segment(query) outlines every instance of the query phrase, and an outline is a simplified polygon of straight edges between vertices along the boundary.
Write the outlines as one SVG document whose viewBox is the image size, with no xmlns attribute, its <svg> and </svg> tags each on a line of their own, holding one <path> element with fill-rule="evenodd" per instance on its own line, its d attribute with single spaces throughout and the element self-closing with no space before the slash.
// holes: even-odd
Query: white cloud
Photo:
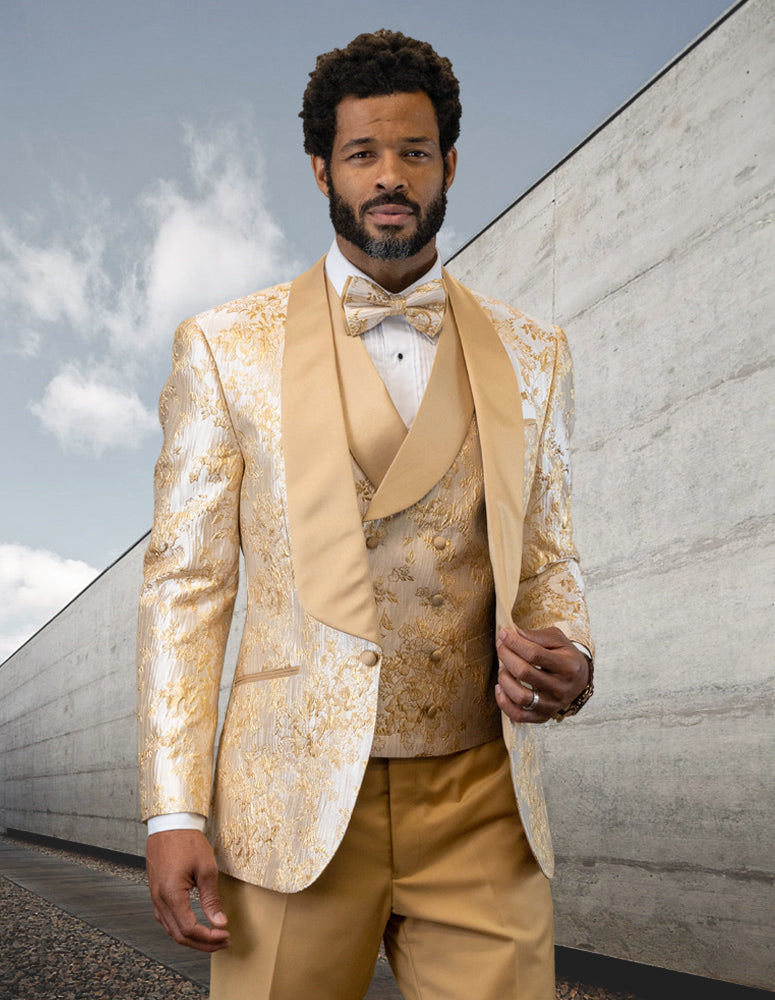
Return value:
<svg viewBox="0 0 775 1000">
<path fill-rule="evenodd" d="M 42 338 L 40 334 L 37 330 L 26 328 L 22 328 L 18 333 L 18 346 L 12 352 L 26 358 L 31 359 L 39 356 L 42 346 Z"/>
<path fill-rule="evenodd" d="M 26 358 L 41 357 L 53 336 L 59 345 L 68 344 L 73 358 L 51 379 L 41 399 L 30 408 L 63 447 L 87 448 L 99 454 L 109 447 L 134 447 L 157 422 L 141 398 L 143 376 L 162 347 L 167 354 L 175 325 L 193 313 L 283 279 L 298 270 L 282 232 L 269 211 L 263 178 L 261 150 L 244 122 L 204 138 L 189 128 L 184 131 L 190 164 L 184 182 L 157 181 L 138 200 L 131 219 L 116 219 L 99 199 L 90 219 L 84 220 L 82 208 L 73 201 L 75 234 L 55 236 L 39 243 L 23 238 L 0 219 L 0 303 L 14 342 L 5 349 Z M 89 360 L 82 355 L 88 342 Z"/>
<path fill-rule="evenodd" d="M 55 435 L 63 447 L 89 451 L 99 456 L 106 448 L 121 446 L 134 448 L 139 446 L 145 436 L 157 428 L 157 418 L 146 408 L 134 390 L 120 387 L 110 380 L 104 380 L 94 373 L 85 375 L 72 365 L 57 373 L 48 385 L 41 402 L 31 405 L 32 412 L 41 420 L 44 427 Z"/>
<path fill-rule="evenodd" d="M 95 578 L 99 571 L 81 561 L 66 559 L 48 550 L 31 548 L 14 544 L 0 544 L 0 663 L 4 660 Z"/>
<path fill-rule="evenodd" d="M 285 277 L 298 268 L 288 255 L 285 237 L 268 210 L 262 177 L 260 148 L 241 130 L 229 126 L 210 139 L 198 138 L 190 128 L 187 132 L 194 195 L 186 198 L 177 185 L 162 182 L 144 201 L 155 220 L 155 238 L 146 262 L 147 323 L 156 336 L 168 337 L 173 325 L 192 312 L 248 293 Z"/>
<path fill-rule="evenodd" d="M 4 258 L 0 260 L 0 300 L 7 307 L 19 309 L 32 320 L 45 324 L 63 321 L 74 328 L 90 325 L 92 320 L 91 302 L 103 283 L 101 269 L 102 241 L 98 233 L 87 231 L 73 247 L 67 247 L 59 237 L 44 246 L 34 246 L 24 241 L 6 225 L 0 229 L 0 250 Z"/>
</svg>

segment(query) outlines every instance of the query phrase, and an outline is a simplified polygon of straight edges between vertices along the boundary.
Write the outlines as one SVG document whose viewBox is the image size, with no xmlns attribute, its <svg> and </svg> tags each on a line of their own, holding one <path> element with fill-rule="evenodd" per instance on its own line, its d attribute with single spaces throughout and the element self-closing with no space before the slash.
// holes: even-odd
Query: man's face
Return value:
<svg viewBox="0 0 775 1000">
<path fill-rule="evenodd" d="M 409 258 L 426 246 L 437 234 L 443 222 L 446 208 L 446 190 L 442 187 L 436 198 L 424 208 L 399 192 L 379 195 L 364 203 L 357 209 L 340 195 L 331 177 L 329 175 L 329 211 L 332 224 L 336 233 L 359 248 L 370 257 L 380 260 L 396 260 Z M 411 211 L 416 221 L 414 232 L 404 234 L 393 231 L 397 227 L 385 225 L 380 236 L 371 235 L 363 220 L 367 212 L 377 208 L 395 211 L 396 206 Z"/>
<path fill-rule="evenodd" d="M 360 99 L 349 97 L 342 100 L 337 108 L 337 130 L 329 166 L 321 157 L 312 157 L 318 187 L 329 197 L 331 218 L 336 233 L 373 259 L 394 260 L 410 258 L 432 242 L 443 221 L 446 203 L 446 191 L 454 178 L 456 155 L 454 149 L 442 158 L 439 143 L 438 125 L 432 103 L 424 92 L 415 92 Z"/>
</svg>

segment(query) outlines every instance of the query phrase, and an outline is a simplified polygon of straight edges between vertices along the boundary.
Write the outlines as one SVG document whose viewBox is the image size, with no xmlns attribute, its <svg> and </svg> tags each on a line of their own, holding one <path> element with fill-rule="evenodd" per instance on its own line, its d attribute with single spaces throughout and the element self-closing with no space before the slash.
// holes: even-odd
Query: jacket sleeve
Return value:
<svg viewBox="0 0 775 1000">
<path fill-rule="evenodd" d="M 208 815 L 220 677 L 238 582 L 239 562 L 239 496 L 244 463 L 209 346 L 197 322 L 189 319 L 176 330 L 173 353 L 173 369 L 161 395 L 159 411 L 164 434 L 163 448 L 156 466 L 154 488 L 155 505 L 154 522 L 145 558 L 138 627 L 138 735 L 142 818 L 178 811 Z"/>
<path fill-rule="evenodd" d="M 578 553 L 572 538 L 570 442 L 574 413 L 573 368 L 566 338 L 561 328 L 557 327 L 549 393 L 539 439 L 536 465 L 523 528 L 523 548 L 520 584 L 514 608 L 514 620 L 521 628 L 538 629 L 556 626 L 570 639 L 580 643 L 593 653 L 593 649 Z M 575 714 L 592 694 L 591 668 L 590 663 L 590 683 L 565 714 Z"/>
</svg>

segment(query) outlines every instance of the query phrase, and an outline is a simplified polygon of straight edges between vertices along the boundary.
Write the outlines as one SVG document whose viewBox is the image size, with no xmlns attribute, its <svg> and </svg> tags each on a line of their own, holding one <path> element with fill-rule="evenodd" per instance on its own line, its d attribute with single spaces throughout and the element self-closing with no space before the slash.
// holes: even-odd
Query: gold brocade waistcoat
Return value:
<svg viewBox="0 0 775 1000">
<path fill-rule="evenodd" d="M 443 755 L 479 745 L 501 735 L 501 722 L 493 691 L 497 669 L 494 629 L 494 587 L 487 542 L 482 461 L 476 422 L 474 418 L 456 460 L 435 487 L 415 505 L 392 516 L 364 522 L 366 545 L 378 611 L 383 654 L 372 756 L 402 757 Z M 358 499 L 363 517 L 375 489 L 353 459 Z"/>
</svg>

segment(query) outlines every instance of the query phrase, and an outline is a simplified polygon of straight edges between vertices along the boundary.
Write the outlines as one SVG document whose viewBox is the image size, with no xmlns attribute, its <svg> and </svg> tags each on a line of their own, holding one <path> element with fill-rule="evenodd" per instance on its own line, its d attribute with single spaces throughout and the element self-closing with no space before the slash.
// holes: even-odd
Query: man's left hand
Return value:
<svg viewBox="0 0 775 1000">
<path fill-rule="evenodd" d="M 499 633 L 496 648 L 500 666 L 495 692 L 498 706 L 513 721 L 523 723 L 543 723 L 568 707 L 587 685 L 589 678 L 589 660 L 557 627 L 537 630 L 505 629 Z"/>
</svg>

